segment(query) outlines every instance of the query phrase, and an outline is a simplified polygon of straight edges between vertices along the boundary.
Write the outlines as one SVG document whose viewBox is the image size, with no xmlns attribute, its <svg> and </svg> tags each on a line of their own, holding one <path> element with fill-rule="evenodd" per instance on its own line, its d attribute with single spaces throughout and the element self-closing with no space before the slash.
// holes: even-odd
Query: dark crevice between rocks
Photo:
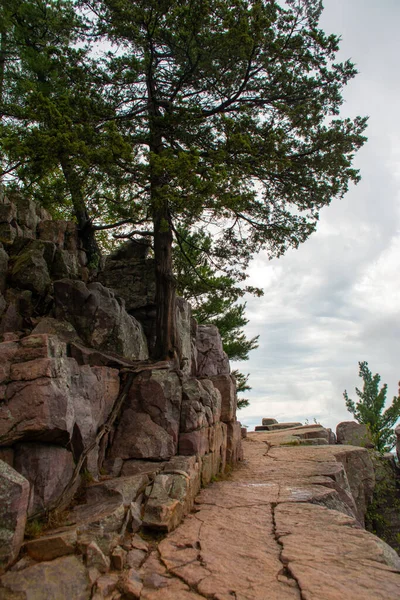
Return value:
<svg viewBox="0 0 400 600">
<path fill-rule="evenodd" d="M 272 532 L 275 540 L 280 549 L 279 554 L 279 559 L 282 564 L 282 568 L 277 575 L 277 580 L 281 583 L 285 583 L 290 587 L 292 582 L 298 590 L 300 595 L 301 600 L 306 600 L 298 581 L 291 571 L 289 564 L 283 561 L 282 555 L 284 547 L 280 537 L 277 533 L 275 510 L 279 503 L 274 502 L 270 504 L 271 508 L 272 524 L 273 528 Z M 283 578 L 287 579 L 289 581 L 285 582 Z"/>
</svg>

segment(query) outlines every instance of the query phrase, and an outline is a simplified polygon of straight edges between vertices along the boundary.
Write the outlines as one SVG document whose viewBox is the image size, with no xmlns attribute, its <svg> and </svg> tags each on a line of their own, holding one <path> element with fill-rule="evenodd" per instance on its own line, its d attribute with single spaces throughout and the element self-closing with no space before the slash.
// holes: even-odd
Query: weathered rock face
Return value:
<svg viewBox="0 0 400 600">
<path fill-rule="evenodd" d="M 154 306 L 155 298 L 154 261 L 148 257 L 150 246 L 147 242 L 139 243 L 134 241 L 130 241 L 123 245 L 115 252 L 107 257 L 104 268 L 98 277 L 99 281 L 105 286 L 111 289 L 120 297 L 124 299 L 127 312 L 132 313 L 134 311 L 150 305 Z"/>
<path fill-rule="evenodd" d="M 31 200 L 16 193 L 5 193 L 1 188 L 0 193 L 0 333 L 32 329 L 32 321 L 48 313 L 51 303 L 52 282 L 63 277 L 75 278 L 87 278 L 87 257 L 79 243 L 76 223 L 54 222 L 46 211 Z"/>
<path fill-rule="evenodd" d="M 77 366 L 76 361 L 67 357 L 65 344 L 59 342 L 57 337 L 44 335 L 33 335 L 22 339 L 18 342 L 4 342 L 0 344 L 0 356 L 3 361 L 2 370 L 3 401 L 0 405 L 0 445 L 5 446 L 18 441 L 38 441 L 66 445 L 71 439 L 74 426 L 79 432 L 80 440 L 84 446 L 93 440 L 99 425 L 103 423 L 111 410 L 119 391 L 119 379 L 117 370 L 106 367 Z"/>
<path fill-rule="evenodd" d="M 137 376 L 131 388 L 116 431 L 110 453 L 111 457 L 163 460 L 172 457 L 177 451 L 182 395 L 181 385 L 177 374 L 169 371 L 156 370 L 143 373 Z"/>
<path fill-rule="evenodd" d="M 33 597 L 49 600 L 88 600 L 91 596 L 89 577 L 82 561 L 76 556 L 66 556 L 47 562 L 39 563 L 18 572 L 10 572 L 3 576 L 1 581 L 0 598 L 18 598 L 18 600 L 28 600 Z M 35 596 L 31 595 L 33 589 Z"/>
<path fill-rule="evenodd" d="M 237 401 L 236 384 L 234 376 L 230 375 L 218 375 L 211 377 L 212 385 L 221 393 L 221 416 L 220 418 L 225 424 L 236 420 Z"/>
<path fill-rule="evenodd" d="M 54 247 L 50 244 L 50 248 L 46 248 L 45 244 L 36 241 L 32 241 L 18 254 L 13 263 L 11 274 L 11 280 L 13 287 L 21 289 L 28 289 L 38 296 L 44 296 L 50 288 L 51 280 L 44 252 L 49 250 L 48 255 L 48 261 L 51 262 L 54 255 Z"/>
<path fill-rule="evenodd" d="M 227 355 L 223 350 L 221 337 L 216 326 L 212 325 L 199 325 L 197 329 L 196 348 L 196 356 L 194 362 L 194 375 L 198 377 L 209 377 L 217 375 L 226 375 L 230 373 L 229 361 Z"/>
<path fill-rule="evenodd" d="M 0 460 L 0 575 L 17 557 L 23 541 L 26 521 L 29 498 L 29 482 L 21 475 L 6 463 Z"/>
<path fill-rule="evenodd" d="M 63 447 L 33 443 L 27 443 L 25 444 L 16 444 L 15 449 L 14 467 L 20 473 L 31 483 L 31 495 L 28 510 L 28 516 L 44 510 L 60 497 L 73 473 L 74 469 L 74 461 L 71 453 Z"/>
<path fill-rule="evenodd" d="M 170 531 L 175 528 L 181 522 L 183 517 L 191 510 L 194 500 L 200 489 L 200 465 L 196 457 L 174 457 L 168 464 L 162 473 L 156 476 L 147 501 L 145 507 L 143 522 L 144 526 L 156 528 L 160 530 Z"/>
<path fill-rule="evenodd" d="M 383 455 L 377 452 L 371 451 L 370 455 L 374 468 L 376 483 L 373 494 L 372 501 L 369 505 L 367 515 L 366 524 L 366 528 L 377 535 L 387 543 L 400 554 L 400 471 L 396 464 L 393 454 L 390 453 Z"/>
<path fill-rule="evenodd" d="M 182 387 L 182 407 L 180 417 L 180 432 L 185 433 L 201 429 L 205 427 L 211 426 L 220 421 L 221 415 L 221 395 L 216 386 L 209 380 L 199 380 L 191 378 L 183 382 Z"/>
<path fill-rule="evenodd" d="M 0 404 L 0 446 L 12 452 L 13 465 L 32 483 L 32 493 L 29 508 L 30 515 L 48 507 L 61 495 L 73 472 L 75 459 L 94 441 L 99 428 L 107 419 L 119 394 L 119 370 L 107 367 L 79 366 L 75 360 L 66 356 L 66 345 L 55 336 L 38 334 L 25 337 L 18 341 L 0 343 L 0 355 L 2 362 L 0 369 L 0 388 L 2 400 Z M 87 458 L 87 468 L 95 477 L 98 473 L 99 448 L 95 446 Z M 74 454 L 66 449 L 67 444 Z"/>
<path fill-rule="evenodd" d="M 154 301 L 154 262 L 147 257 L 148 245 L 127 244 L 110 258 L 99 282 L 88 283 L 87 257 L 80 246 L 76 225 L 63 221 L 55 221 L 28 199 L 0 197 L 0 335 L 0 455 L 25 483 L 25 499 L 18 517 L 20 522 L 54 508 L 62 496 L 64 502 L 72 496 L 81 478 L 77 476 L 71 490 L 67 485 L 75 473 L 77 460 L 95 478 L 99 478 L 100 468 L 116 478 L 88 488 L 68 517 L 69 526 L 27 544 L 27 555 L 14 567 L 24 574 L 19 581 L 13 575 L 1 582 L 0 595 L 29 599 L 29 580 L 45 598 L 54 596 L 52 566 L 57 564 L 62 582 L 64 564 L 80 570 L 73 553 L 82 553 L 92 589 L 87 591 L 85 577 L 77 587 L 66 585 L 67 595 L 79 598 L 91 593 L 97 598 L 116 595 L 118 578 L 108 570 L 129 567 L 131 572 L 118 586 L 128 596 L 141 587 L 134 573 L 146 556 L 142 548 L 122 548 L 126 531 L 136 532 L 142 525 L 170 532 L 190 510 L 201 484 L 206 485 L 224 469 L 227 461 L 233 464 L 242 458 L 240 424 L 236 422 L 236 385 L 216 327 L 197 326 L 188 303 L 179 297 L 176 301 L 177 336 L 182 360 L 179 365 L 158 362 L 150 371 L 148 344 L 136 316 L 142 320 L 150 346 L 154 341 L 155 306 Z M 123 385 L 130 380 L 132 370 L 137 373 L 116 421 L 107 422 L 120 394 L 120 373 Z M 13 561 L 19 548 L 18 528 L 14 519 L 15 539 L 7 533 L 6 565 Z M 121 297 L 102 285 L 110 285 Z"/>
<path fill-rule="evenodd" d="M 395 428 L 396 440 L 396 452 L 399 463 L 400 461 L 400 425 L 399 425 Z"/>
<path fill-rule="evenodd" d="M 140 324 L 126 312 L 122 303 L 116 299 L 113 293 L 99 283 L 92 283 L 87 286 L 81 281 L 73 281 L 65 279 L 54 283 L 54 291 L 57 317 L 72 324 L 80 337 L 88 345 L 103 351 L 110 351 L 132 360 L 138 359 L 142 360 L 148 358 L 147 344 Z"/>
<path fill-rule="evenodd" d="M 336 432 L 337 443 L 364 447 L 374 447 L 370 434 L 366 425 L 353 421 L 345 421 L 347 422 L 342 422 L 337 425 Z"/>
</svg>

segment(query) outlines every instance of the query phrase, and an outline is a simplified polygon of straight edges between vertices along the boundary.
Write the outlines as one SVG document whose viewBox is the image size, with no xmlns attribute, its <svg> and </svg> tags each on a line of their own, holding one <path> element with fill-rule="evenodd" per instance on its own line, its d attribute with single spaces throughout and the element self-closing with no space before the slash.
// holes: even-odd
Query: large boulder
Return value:
<svg viewBox="0 0 400 600">
<path fill-rule="evenodd" d="M 91 596 L 91 585 L 89 581 L 88 573 L 80 557 L 70 555 L 58 558 L 52 561 L 35 564 L 21 571 L 9 572 L 1 578 L 0 587 L 0 598 L 24 600 L 89 600 Z"/>
<path fill-rule="evenodd" d="M 156 476 L 145 506 L 143 521 L 144 526 L 164 531 L 171 531 L 177 527 L 185 515 L 193 508 L 194 500 L 200 489 L 200 462 L 194 457 L 176 456 L 169 461 L 163 472 Z"/>
<path fill-rule="evenodd" d="M 42 511 L 49 506 L 60 497 L 73 474 L 74 468 L 74 461 L 71 453 L 63 447 L 33 443 L 16 444 L 15 450 L 14 467 L 20 473 L 30 482 L 31 486 L 30 500 L 28 510 L 28 516 Z"/>
<path fill-rule="evenodd" d="M 28 442 L 32 441 L 56 444 L 65 446 L 70 442 L 76 457 L 94 440 L 99 427 L 106 421 L 119 394 L 119 370 L 108 367 L 79 366 L 75 360 L 66 356 L 66 345 L 62 343 L 54 336 L 36 334 L 17 341 L 0 343 L 0 358 L 2 365 L 0 372 L 0 383 L 3 388 L 4 401 L 0 405 L 0 446 L 7 446 L 19 441 Z"/>
<path fill-rule="evenodd" d="M 367 425 L 359 423 L 355 421 L 346 421 L 338 424 L 336 430 L 337 444 L 343 444 L 370 448 L 374 446 L 370 433 L 368 429 Z"/>
<path fill-rule="evenodd" d="M 154 305 L 155 301 L 155 291 L 154 260 L 148 257 L 150 246 L 144 239 L 142 243 L 133 240 L 124 244 L 112 254 L 107 257 L 104 269 L 98 276 L 98 280 L 105 286 L 111 289 L 119 296 L 124 299 L 126 306 L 126 310 L 131 313 L 148 305 Z"/>
<path fill-rule="evenodd" d="M 192 378 L 183 382 L 182 387 L 182 406 L 180 418 L 180 431 L 184 433 L 200 429 L 204 427 L 211 426 L 220 420 L 221 412 L 221 395 L 216 387 L 208 380 L 199 380 Z"/>
<path fill-rule="evenodd" d="M 11 272 L 11 281 L 13 286 L 17 288 L 30 290 L 35 294 L 39 296 L 44 296 L 50 288 L 51 280 L 46 259 L 46 252 L 50 252 L 54 253 L 54 247 L 51 243 L 48 249 L 45 244 L 32 241 L 28 246 L 24 248 L 16 258 L 13 264 Z"/>
<path fill-rule="evenodd" d="M 193 374 L 198 377 L 209 377 L 217 375 L 226 375 L 230 373 L 229 360 L 227 355 L 223 350 L 222 341 L 217 327 L 213 325 L 199 325 L 197 329 L 196 346 L 196 359 L 194 368 L 195 372 Z"/>
<path fill-rule="evenodd" d="M 0 574 L 15 560 L 18 555 L 23 541 L 26 521 L 29 498 L 29 482 L 21 475 L 6 463 L 0 460 L 0 566 Z"/>
<path fill-rule="evenodd" d="M 111 457 L 150 459 L 161 460 L 172 457 L 177 452 L 182 396 L 181 384 L 177 374 L 166 370 L 145 371 L 136 377 L 131 388 L 115 434 L 110 454 Z"/>
<path fill-rule="evenodd" d="M 218 389 L 221 395 L 221 421 L 228 423 L 236 420 L 237 399 L 236 386 L 236 381 L 233 375 L 228 375 L 224 374 L 210 377 L 214 387 Z"/>
<path fill-rule="evenodd" d="M 0 245 L 0 294 L 4 293 L 6 285 L 6 279 L 8 268 L 8 255 L 5 251 L 1 244 Z M 1 204 L 0 207 L 1 209 Z"/>
<path fill-rule="evenodd" d="M 90 346 L 100 350 L 113 352 L 131 360 L 143 360 L 148 358 L 147 343 L 141 325 L 131 316 L 126 312 L 123 302 L 116 298 L 112 292 L 99 283 L 86 284 L 81 281 L 72 281 L 67 279 L 54 282 L 54 292 L 57 318 L 71 323 L 82 340 Z"/>
</svg>

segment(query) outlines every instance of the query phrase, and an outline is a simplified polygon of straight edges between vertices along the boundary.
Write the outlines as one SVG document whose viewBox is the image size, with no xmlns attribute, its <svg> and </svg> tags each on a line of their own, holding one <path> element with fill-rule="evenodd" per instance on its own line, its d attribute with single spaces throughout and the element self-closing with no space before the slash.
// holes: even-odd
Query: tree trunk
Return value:
<svg viewBox="0 0 400 600">
<path fill-rule="evenodd" d="M 154 351 L 154 358 L 161 360 L 172 360 L 176 358 L 180 361 L 181 356 L 176 341 L 175 279 L 173 273 L 172 248 L 173 238 L 171 216 L 165 191 L 169 178 L 164 168 L 161 172 L 157 160 L 163 151 L 162 127 L 159 122 L 162 117 L 157 99 L 157 95 L 154 74 L 154 54 L 153 41 L 149 32 L 149 45 L 146 57 L 148 67 L 146 80 L 148 96 L 149 138 L 150 162 L 150 189 L 154 236 L 155 273 L 156 291 L 156 339 Z"/>
<path fill-rule="evenodd" d="M 98 268 L 100 256 L 100 251 L 97 243 L 93 226 L 87 211 L 82 190 L 80 179 L 69 159 L 62 157 L 60 160 L 63 172 L 71 197 L 76 218 L 78 225 L 78 231 L 83 247 L 86 252 L 88 260 L 88 265 L 89 269 L 94 270 Z"/>
<path fill-rule="evenodd" d="M 168 204 L 166 200 L 163 200 L 161 206 L 153 207 L 154 236 L 155 271 L 156 287 L 156 329 L 155 358 L 162 360 L 174 359 L 178 353 L 176 338 L 175 281 L 173 273 L 172 250 L 172 244 L 173 238 L 171 224 L 171 219 L 168 208 Z"/>
</svg>

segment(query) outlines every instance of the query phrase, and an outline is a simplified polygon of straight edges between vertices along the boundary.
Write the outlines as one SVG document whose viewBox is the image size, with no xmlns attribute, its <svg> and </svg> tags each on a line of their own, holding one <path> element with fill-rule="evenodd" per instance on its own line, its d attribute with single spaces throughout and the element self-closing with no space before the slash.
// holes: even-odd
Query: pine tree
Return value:
<svg viewBox="0 0 400 600">
<path fill-rule="evenodd" d="M 387 384 L 384 384 L 380 390 L 379 386 L 381 378 L 379 374 L 372 375 L 368 367 L 368 362 L 359 362 L 359 375 L 363 381 L 363 390 L 354 388 L 359 399 L 356 403 L 348 397 L 347 391 L 344 392 L 344 397 L 348 411 L 353 414 L 355 419 L 360 423 L 366 424 L 370 432 L 374 444 L 377 450 L 381 452 L 388 452 L 396 445 L 396 438 L 393 429 L 400 416 L 400 396 L 394 396 L 391 405 L 385 410 L 387 390 Z"/>
<path fill-rule="evenodd" d="M 114 46 L 108 61 L 110 78 L 120 99 L 118 117 L 123 122 L 137 151 L 136 160 L 130 169 L 136 170 L 138 195 L 147 206 L 152 225 L 156 270 L 157 335 L 156 354 L 160 357 L 172 357 L 176 351 L 174 312 L 173 243 L 180 225 L 204 224 L 214 234 L 210 255 L 224 261 L 234 280 L 244 270 L 253 254 L 265 248 L 271 256 L 277 256 L 305 241 L 316 228 L 319 210 L 346 193 L 350 181 L 357 182 L 360 176 L 352 166 L 353 153 L 364 143 L 365 118 L 343 119 L 338 117 L 343 87 L 357 74 L 353 64 L 335 62 L 339 38 L 324 33 L 317 25 L 323 7 L 319 0 L 288 0 L 284 6 L 273 0 L 178 0 L 102 0 L 83 3 L 92 9 L 97 34 Z"/>
</svg>

